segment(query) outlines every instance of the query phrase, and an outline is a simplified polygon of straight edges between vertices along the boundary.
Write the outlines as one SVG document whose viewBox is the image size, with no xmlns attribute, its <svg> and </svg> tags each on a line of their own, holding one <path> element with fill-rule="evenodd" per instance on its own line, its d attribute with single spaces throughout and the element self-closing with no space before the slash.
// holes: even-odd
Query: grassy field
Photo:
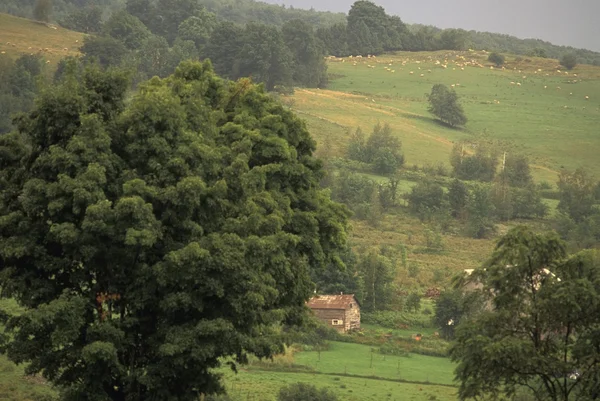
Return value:
<svg viewBox="0 0 600 401">
<path fill-rule="evenodd" d="M 368 131 L 377 121 L 388 122 L 402 141 L 408 164 L 446 163 L 454 141 L 485 133 L 494 138 L 512 143 L 517 151 L 528 154 L 533 164 L 535 179 L 555 183 L 558 170 L 564 167 L 571 169 L 585 165 L 600 176 L 600 159 L 596 155 L 596 149 L 600 148 L 600 136 L 596 135 L 600 117 L 600 67 L 578 66 L 571 72 L 564 72 L 555 60 L 534 58 L 517 62 L 510 56 L 505 69 L 490 69 L 484 53 L 456 52 L 400 53 L 375 59 L 346 59 L 342 62 L 329 62 L 329 71 L 333 77 L 328 90 L 298 89 L 291 102 L 292 108 L 307 118 L 308 126 L 320 145 L 326 137 L 333 141 L 332 151 L 342 156 L 351 129 L 359 126 Z M 469 121 L 463 130 L 450 129 L 435 122 L 427 112 L 426 94 L 436 82 L 454 86 L 461 98 Z"/>
<path fill-rule="evenodd" d="M 314 367 L 315 372 L 333 374 L 345 374 L 353 376 L 374 376 L 386 379 L 449 385 L 453 385 L 453 373 L 454 365 L 446 358 L 410 354 L 406 357 L 402 357 L 370 353 L 373 347 L 351 343 L 331 342 L 329 350 L 320 352 L 320 357 L 318 352 L 300 352 L 294 357 L 297 364 Z"/>
<path fill-rule="evenodd" d="M 398 382 L 387 380 L 348 377 L 341 375 L 310 373 L 282 372 L 265 371 L 254 369 L 245 369 L 236 374 L 228 371 L 225 375 L 225 381 L 228 392 L 235 401 L 274 401 L 279 390 L 283 386 L 299 382 L 303 382 L 327 388 L 337 394 L 340 401 L 428 401 L 432 400 L 441 401 L 456 401 L 456 389 L 448 386 Z"/>
<path fill-rule="evenodd" d="M 42 23 L 5 14 L 0 14 L 0 57 L 8 57 L 15 59 L 24 54 L 40 54 L 50 67 L 55 67 L 59 60 L 67 56 L 79 55 L 79 48 L 82 44 L 84 34 L 67 30 L 56 25 L 54 30 L 52 27 Z"/>
</svg>

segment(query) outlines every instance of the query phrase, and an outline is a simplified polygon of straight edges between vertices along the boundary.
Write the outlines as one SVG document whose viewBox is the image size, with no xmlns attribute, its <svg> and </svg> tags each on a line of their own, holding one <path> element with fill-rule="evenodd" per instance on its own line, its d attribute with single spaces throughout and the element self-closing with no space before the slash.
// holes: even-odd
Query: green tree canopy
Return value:
<svg viewBox="0 0 600 401">
<path fill-rule="evenodd" d="M 104 24 L 102 30 L 104 34 L 119 40 L 123 42 L 128 49 L 139 49 L 142 45 L 142 44 L 151 34 L 147 27 L 142 22 L 140 19 L 126 12 L 118 12 L 113 14 Z"/>
<path fill-rule="evenodd" d="M 560 201 L 558 206 L 558 210 L 570 216 L 574 221 L 579 222 L 592 214 L 594 210 L 593 206 L 595 202 L 594 185 L 596 184 L 588 171 L 582 168 L 579 168 L 574 171 L 570 171 L 564 170 L 560 172 L 558 184 Z"/>
<path fill-rule="evenodd" d="M 300 321 L 313 288 L 310 271 L 332 264 L 342 265 L 337 252 L 345 246 L 347 209 L 332 202 L 319 185 L 322 164 L 312 156 L 315 145 L 303 122 L 248 80 L 224 81 L 213 73 L 210 63 L 182 63 L 171 77 L 144 82 L 131 99 L 125 102 L 129 81 L 124 73 L 88 68 L 80 81 L 67 73 L 62 84 L 42 92 L 33 111 L 18 120 L 18 131 L 0 137 L 0 280 L 4 296 L 11 296 L 26 309 L 21 316 L 3 316 L 6 333 L 1 344 L 12 362 L 28 362 L 27 372 L 40 374 L 65 390 L 65 400 L 147 400 L 162 399 L 197 400 L 200 394 L 220 390 L 219 375 L 212 370 L 224 355 L 244 363 L 248 352 L 264 358 L 283 349 L 276 325 Z"/>
<path fill-rule="evenodd" d="M 560 64 L 566 68 L 566 69 L 571 70 L 576 67 L 577 63 L 577 56 L 573 53 L 569 53 L 564 55 L 563 55 L 560 60 Z"/>
<path fill-rule="evenodd" d="M 502 54 L 495 52 L 491 52 L 488 57 L 488 61 L 492 62 L 493 63 L 498 67 L 502 66 L 505 62 L 505 58 Z"/>
<path fill-rule="evenodd" d="M 528 390 L 534 399 L 563 401 L 574 400 L 594 401 L 600 397 L 600 385 L 597 378 L 600 374 L 600 332 L 600 256 L 597 251 L 587 251 L 567 258 L 564 245 L 554 233 L 538 234 L 522 226 L 513 229 L 501 239 L 489 260 L 472 274 L 473 279 L 482 284 L 481 294 L 487 297 L 489 306 L 486 311 L 462 322 L 456 331 L 455 342 L 451 350 L 452 359 L 457 362 L 456 377 L 460 384 L 458 397 L 462 400 L 506 395 L 511 398 L 517 390 Z"/>
<path fill-rule="evenodd" d="M 458 96 L 455 91 L 442 84 L 437 84 L 433 86 L 431 93 L 428 96 L 428 100 L 430 105 L 428 111 L 441 121 L 452 126 L 456 126 L 465 125 L 467 121 L 464 111 L 458 100 Z"/>
</svg>

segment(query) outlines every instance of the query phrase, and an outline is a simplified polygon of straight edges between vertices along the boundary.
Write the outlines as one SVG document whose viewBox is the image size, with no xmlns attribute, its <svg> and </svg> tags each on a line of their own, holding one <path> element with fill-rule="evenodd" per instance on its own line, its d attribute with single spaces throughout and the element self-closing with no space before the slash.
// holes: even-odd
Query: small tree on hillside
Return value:
<svg viewBox="0 0 600 401">
<path fill-rule="evenodd" d="M 571 53 L 562 56 L 560 60 L 560 64 L 564 67 L 569 70 L 571 70 L 576 67 L 577 63 L 577 58 L 575 54 Z"/>
<path fill-rule="evenodd" d="M 455 91 L 442 84 L 437 84 L 433 86 L 431 93 L 427 96 L 430 104 L 429 111 L 431 113 L 443 122 L 452 126 L 458 126 L 466 124 L 467 120 L 462 107 L 458 101 L 458 96 Z"/>
<path fill-rule="evenodd" d="M 502 66 L 505 62 L 505 58 L 503 55 L 496 52 L 493 52 L 489 55 L 488 60 L 489 61 L 493 63 L 497 66 Z"/>
<path fill-rule="evenodd" d="M 37 0 L 33 11 L 33 15 L 36 20 L 44 22 L 49 22 L 52 10 L 52 0 Z"/>
</svg>

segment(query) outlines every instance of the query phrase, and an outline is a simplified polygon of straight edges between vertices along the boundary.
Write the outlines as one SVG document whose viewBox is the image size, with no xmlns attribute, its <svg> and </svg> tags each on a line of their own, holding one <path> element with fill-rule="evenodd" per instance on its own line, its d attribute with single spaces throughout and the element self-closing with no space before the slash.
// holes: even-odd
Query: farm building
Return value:
<svg viewBox="0 0 600 401">
<path fill-rule="evenodd" d="M 360 304 L 352 293 L 348 295 L 319 295 L 315 296 L 308 301 L 307 305 L 315 314 L 315 316 L 324 322 L 329 326 L 334 328 L 342 332 L 346 332 L 351 330 L 360 329 Z"/>
</svg>

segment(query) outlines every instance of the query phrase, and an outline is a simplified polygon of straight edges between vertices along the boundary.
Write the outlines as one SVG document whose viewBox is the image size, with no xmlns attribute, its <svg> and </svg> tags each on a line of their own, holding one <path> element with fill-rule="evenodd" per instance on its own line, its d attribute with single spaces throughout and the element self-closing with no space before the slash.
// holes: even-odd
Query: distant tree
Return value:
<svg viewBox="0 0 600 401">
<path fill-rule="evenodd" d="M 111 16 L 104 24 L 102 30 L 103 34 L 122 41 L 128 49 L 139 49 L 145 40 L 151 36 L 151 32 L 147 28 L 140 19 L 126 12 L 114 12 Z"/>
<path fill-rule="evenodd" d="M 539 190 L 535 185 L 532 184 L 527 187 L 521 188 L 512 188 L 513 218 L 531 219 L 532 218 L 544 218 L 548 213 L 548 207 L 544 201 Z"/>
<path fill-rule="evenodd" d="M 404 164 L 404 156 L 402 152 L 402 145 L 399 139 L 392 134 L 392 129 L 388 123 L 383 124 L 377 123 L 374 127 L 372 132 L 366 142 L 365 151 L 365 161 L 374 165 L 375 172 L 386 175 L 393 173 Z"/>
<path fill-rule="evenodd" d="M 214 67 L 216 72 L 225 77 L 232 79 L 236 79 L 240 77 L 240 68 L 241 60 L 239 56 L 244 45 L 244 28 L 230 22 L 220 22 L 214 28 L 207 44 L 202 52 L 202 56 L 210 59 Z"/>
<path fill-rule="evenodd" d="M 559 199 L 558 210 L 569 215 L 575 222 L 580 222 L 593 213 L 593 206 L 596 201 L 594 191 L 596 183 L 593 178 L 587 170 L 583 168 L 579 168 L 574 171 L 570 171 L 564 170 L 560 172 L 558 184 L 559 192 Z"/>
<path fill-rule="evenodd" d="M 68 29 L 85 33 L 99 33 L 102 25 L 102 8 L 95 6 L 79 8 L 69 13 L 60 21 L 60 25 Z"/>
<path fill-rule="evenodd" d="M 489 182 L 493 180 L 495 176 L 498 162 L 498 149 L 492 144 L 488 144 L 482 141 L 478 141 L 472 144 L 461 142 L 455 144 L 451 152 L 450 159 L 450 163 L 453 168 L 456 177 L 463 180 L 475 180 Z M 472 147 L 475 147 L 475 153 L 467 153 Z"/>
<path fill-rule="evenodd" d="M 142 73 L 146 78 L 150 78 L 154 76 L 165 77 L 172 73 L 175 66 L 172 61 L 171 54 L 171 49 L 167 41 L 164 37 L 156 35 L 150 35 L 142 44 L 140 50 L 136 53 L 138 62 L 138 72 Z"/>
<path fill-rule="evenodd" d="M 503 170 L 500 174 L 500 178 L 507 180 L 508 184 L 512 186 L 521 188 L 528 187 L 533 183 L 529 162 L 527 156 L 513 153 L 508 153 L 504 163 Z"/>
<path fill-rule="evenodd" d="M 467 42 L 469 35 L 467 31 L 460 29 L 446 29 L 441 32 L 439 40 L 439 45 L 440 49 L 447 50 L 465 50 L 467 47 Z"/>
<path fill-rule="evenodd" d="M 404 306 L 409 312 L 413 312 L 415 313 L 419 311 L 421 306 L 421 297 L 416 293 L 412 293 L 407 296 Z"/>
<path fill-rule="evenodd" d="M 183 21 L 178 28 L 178 38 L 180 39 L 193 41 L 200 52 L 208 42 L 213 31 L 217 24 L 217 20 L 216 15 L 203 9 L 196 16 L 192 16 Z"/>
<path fill-rule="evenodd" d="M 325 388 L 318 389 L 317 387 L 311 384 L 303 383 L 295 383 L 297 384 L 292 384 L 282 387 L 278 395 L 277 401 L 337 401 L 337 396 L 329 390 Z"/>
<path fill-rule="evenodd" d="M 361 161 L 366 163 L 368 159 L 367 155 L 366 146 L 366 139 L 364 134 L 360 127 L 357 127 L 353 134 L 352 134 L 348 143 L 347 152 L 347 157 L 352 160 Z"/>
<path fill-rule="evenodd" d="M 412 187 L 410 192 L 406 196 L 410 209 L 421 216 L 423 216 L 442 207 L 444 203 L 444 190 L 440 185 L 431 180 L 425 179 L 427 180 L 422 180 Z"/>
<path fill-rule="evenodd" d="M 52 4 L 52 0 L 36 0 L 36 2 L 33 11 L 33 17 L 37 20 L 43 22 L 49 22 L 52 14 L 52 10 L 53 6 Z"/>
<path fill-rule="evenodd" d="M 307 87 L 325 87 L 327 80 L 327 65 L 324 59 L 326 53 L 323 45 L 317 38 L 311 25 L 302 20 L 292 20 L 285 24 L 282 29 L 283 40 L 290 51 L 292 55 L 292 78 L 295 85 Z"/>
<path fill-rule="evenodd" d="M 89 60 L 96 59 L 103 67 L 118 66 L 126 55 L 128 54 L 128 50 L 122 41 L 111 37 L 103 36 L 86 36 L 83 41 L 83 45 L 80 50 L 83 55 L 84 60 Z"/>
<path fill-rule="evenodd" d="M 372 180 L 362 175 L 345 170 L 341 170 L 335 180 L 335 184 L 332 190 L 332 196 L 336 201 L 344 203 L 356 212 L 358 207 L 361 205 L 366 205 L 369 209 L 372 196 L 376 189 L 376 183 Z"/>
<path fill-rule="evenodd" d="M 546 50 L 542 48 L 537 47 L 535 48 L 534 48 L 527 53 L 529 56 L 534 57 L 547 58 L 547 54 Z"/>
<path fill-rule="evenodd" d="M 469 191 L 466 185 L 462 181 L 458 179 L 454 179 L 451 184 L 449 188 L 448 195 L 449 203 L 452 215 L 456 218 L 461 218 L 465 216 L 466 208 L 468 202 L 469 196 Z"/>
<path fill-rule="evenodd" d="M 491 234 L 495 231 L 494 217 L 495 213 L 495 209 L 490 196 L 490 191 L 488 187 L 480 184 L 475 186 L 471 192 L 467 206 L 467 232 L 469 236 L 478 239 L 484 238 Z"/>
<path fill-rule="evenodd" d="M 288 86 L 292 86 L 293 56 L 285 43 L 281 32 L 278 28 L 262 24 L 250 23 L 245 26 L 243 34 L 243 44 L 238 56 L 239 71 L 237 71 L 237 77 L 242 77 L 251 76 L 254 81 L 264 83 L 267 90 L 272 91 L 277 85 Z"/>
<path fill-rule="evenodd" d="M 351 55 L 348 44 L 348 36 L 347 25 L 344 23 L 339 23 L 326 27 L 317 28 L 316 35 L 323 45 L 327 54 L 330 55 L 340 57 L 345 57 Z"/>
<path fill-rule="evenodd" d="M 442 338 L 453 341 L 456 328 L 461 322 L 478 314 L 483 310 L 484 303 L 480 294 L 476 292 L 463 292 L 461 288 L 452 288 L 443 291 L 435 301 L 435 312 L 433 322 L 440 331 Z"/>
<path fill-rule="evenodd" d="M 389 258 L 381 254 L 381 250 L 377 248 L 368 249 L 364 254 L 359 255 L 357 268 L 360 273 L 361 280 L 364 286 L 364 297 L 361 303 L 365 311 L 372 311 L 385 310 L 390 306 L 393 296 L 393 282 L 395 274 L 394 266 Z"/>
<path fill-rule="evenodd" d="M 564 67 L 569 70 L 571 70 L 576 67 L 577 63 L 577 57 L 574 53 L 570 53 L 562 56 L 560 60 L 560 64 Z"/>
<path fill-rule="evenodd" d="M 492 52 L 488 57 L 488 61 L 492 62 L 493 63 L 498 67 L 502 66 L 505 62 L 505 57 L 501 54 L 496 52 Z"/>
<path fill-rule="evenodd" d="M 431 93 L 428 96 L 428 100 L 430 105 L 428 110 L 441 121 L 452 126 L 458 126 L 466 124 L 467 120 L 463 109 L 458 100 L 458 96 L 455 91 L 442 84 L 437 84 L 433 86 Z"/>
</svg>

